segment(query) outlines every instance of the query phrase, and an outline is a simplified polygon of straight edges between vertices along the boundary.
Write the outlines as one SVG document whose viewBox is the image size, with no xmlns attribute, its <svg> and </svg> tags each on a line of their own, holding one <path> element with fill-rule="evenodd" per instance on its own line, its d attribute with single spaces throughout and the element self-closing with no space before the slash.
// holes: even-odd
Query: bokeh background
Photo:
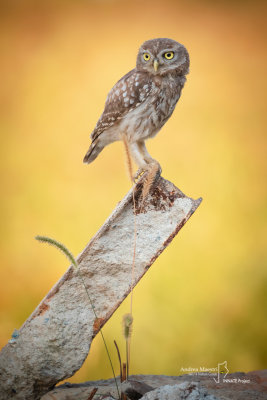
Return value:
<svg viewBox="0 0 267 400">
<path fill-rule="evenodd" d="M 137 286 L 134 296 L 134 329 L 132 342 L 131 373 L 178 374 L 186 367 L 213 367 L 227 359 L 230 371 L 245 371 L 266 368 L 267 354 L 266 344 L 267 276 L 266 182 L 267 174 L 266 151 L 266 35 L 266 5 L 256 1 L 135 1 L 99 0 L 47 1 L 2 1 L 0 26 L 2 57 L 1 66 L 1 250 L 0 289 L 1 347 L 6 343 L 14 329 L 19 327 L 68 267 L 68 262 L 56 250 L 33 241 L 36 234 L 48 235 L 65 243 L 75 255 L 79 254 L 131 186 L 126 172 L 122 143 L 116 143 L 106 148 L 91 166 L 83 166 L 82 159 L 89 144 L 89 135 L 102 111 L 106 95 L 114 83 L 134 66 L 137 49 L 143 41 L 155 37 L 168 37 L 178 40 L 188 48 L 191 58 L 191 71 L 180 101 L 172 117 L 157 137 L 148 143 L 149 152 L 162 164 L 163 175 L 191 197 L 204 197 L 202 205 Z M 70 380 L 74 382 L 112 376 L 100 336 L 95 338 L 89 356 L 81 370 Z M 122 315 L 130 309 L 127 299 L 103 329 L 118 372 L 118 368 L 113 339 L 124 349 L 121 324 Z"/>
</svg>

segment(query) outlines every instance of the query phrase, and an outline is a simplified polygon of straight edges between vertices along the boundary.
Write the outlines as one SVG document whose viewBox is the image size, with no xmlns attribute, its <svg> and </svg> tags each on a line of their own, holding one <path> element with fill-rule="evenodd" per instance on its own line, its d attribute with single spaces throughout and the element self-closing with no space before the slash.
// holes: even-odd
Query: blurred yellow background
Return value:
<svg viewBox="0 0 267 400">
<path fill-rule="evenodd" d="M 267 355 L 266 340 L 267 280 L 266 177 L 266 91 L 266 6 L 256 1 L 162 1 L 71 0 L 65 1 L 33 1 L 1 2 L 0 32 L 2 53 L 1 70 L 1 237 L 0 300 L 1 335 L 0 346 L 4 345 L 15 328 L 19 328 L 50 288 L 62 275 L 68 266 L 66 259 L 54 249 L 33 241 L 36 234 L 44 234 L 60 240 L 77 256 L 130 187 L 126 171 L 122 143 L 116 143 L 106 148 L 91 166 L 83 165 L 82 160 L 89 145 L 89 135 L 102 111 L 107 92 L 120 77 L 134 67 L 137 51 L 142 41 L 156 37 L 170 37 L 184 44 L 191 55 L 190 74 L 175 112 L 158 136 L 147 144 L 150 152 L 162 165 L 163 175 L 191 197 L 204 197 L 202 205 L 138 285 L 134 294 L 134 329 L 132 342 L 131 373 L 180 374 L 185 367 L 213 367 L 227 359 L 230 372 L 266 368 Z M 70 380 L 74 382 L 112 376 L 101 338 L 97 337 L 92 345 L 90 355 L 81 370 Z M 122 315 L 130 309 L 127 299 L 103 329 L 118 372 L 118 365 L 112 339 L 117 340 L 123 354 L 124 346 L 121 324 Z"/>
</svg>

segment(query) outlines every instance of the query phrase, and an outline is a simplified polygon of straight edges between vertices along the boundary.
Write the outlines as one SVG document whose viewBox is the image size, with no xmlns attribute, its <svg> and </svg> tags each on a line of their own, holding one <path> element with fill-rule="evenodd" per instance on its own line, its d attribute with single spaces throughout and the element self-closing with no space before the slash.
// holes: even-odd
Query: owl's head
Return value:
<svg viewBox="0 0 267 400">
<path fill-rule="evenodd" d="M 137 70 L 149 72 L 149 73 L 163 75 L 168 73 L 173 72 L 179 75 L 186 75 L 189 71 L 189 55 L 185 47 L 181 44 L 171 39 L 163 38 L 157 38 L 159 39 L 154 39 L 144 42 L 140 48 L 138 53 L 136 66 Z"/>
</svg>

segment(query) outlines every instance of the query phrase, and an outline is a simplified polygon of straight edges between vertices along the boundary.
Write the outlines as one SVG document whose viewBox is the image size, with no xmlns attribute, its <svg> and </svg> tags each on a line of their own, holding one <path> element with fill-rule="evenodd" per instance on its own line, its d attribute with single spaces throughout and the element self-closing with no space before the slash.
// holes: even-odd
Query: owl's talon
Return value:
<svg viewBox="0 0 267 400">
<path fill-rule="evenodd" d="M 143 182 L 142 195 L 142 203 L 143 205 L 149 193 L 152 186 L 156 183 L 160 176 L 161 172 L 161 168 L 159 163 L 155 160 L 153 160 L 153 161 L 149 163 L 146 169 L 146 174 L 145 178 Z"/>
<path fill-rule="evenodd" d="M 154 171 L 154 181 L 159 180 L 157 179 L 161 176 L 162 170 L 161 166 L 158 161 L 157 161 L 153 159 L 153 163 L 152 161 L 149 165 L 151 167 L 147 170 L 150 171 Z"/>
<path fill-rule="evenodd" d="M 161 165 L 157 162 L 158 169 L 156 175 L 156 179 L 157 179 L 161 176 L 162 170 Z"/>
</svg>

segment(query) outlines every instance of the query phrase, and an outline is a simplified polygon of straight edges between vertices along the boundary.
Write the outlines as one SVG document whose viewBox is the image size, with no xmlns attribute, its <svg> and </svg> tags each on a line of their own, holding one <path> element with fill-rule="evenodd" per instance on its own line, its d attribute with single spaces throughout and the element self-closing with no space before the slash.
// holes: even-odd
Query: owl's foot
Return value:
<svg viewBox="0 0 267 400">
<path fill-rule="evenodd" d="M 148 172 L 147 177 L 148 178 L 149 176 L 153 176 L 155 182 L 161 175 L 162 169 L 159 163 L 159 162 L 154 159 L 150 159 L 150 161 L 147 165 L 146 171 Z"/>
<path fill-rule="evenodd" d="M 152 169 L 155 173 L 155 180 L 156 180 L 161 176 L 162 170 L 161 166 L 158 161 L 157 161 L 153 159 L 153 163 L 152 161 L 149 165 L 151 166 L 149 170 L 151 171 Z"/>
<path fill-rule="evenodd" d="M 161 168 L 160 164 L 155 160 L 152 160 L 154 161 L 149 164 L 148 163 L 147 174 L 143 183 L 142 196 L 142 202 L 144 203 L 145 200 L 153 184 L 157 181 L 161 174 L 162 169 Z"/>
</svg>

